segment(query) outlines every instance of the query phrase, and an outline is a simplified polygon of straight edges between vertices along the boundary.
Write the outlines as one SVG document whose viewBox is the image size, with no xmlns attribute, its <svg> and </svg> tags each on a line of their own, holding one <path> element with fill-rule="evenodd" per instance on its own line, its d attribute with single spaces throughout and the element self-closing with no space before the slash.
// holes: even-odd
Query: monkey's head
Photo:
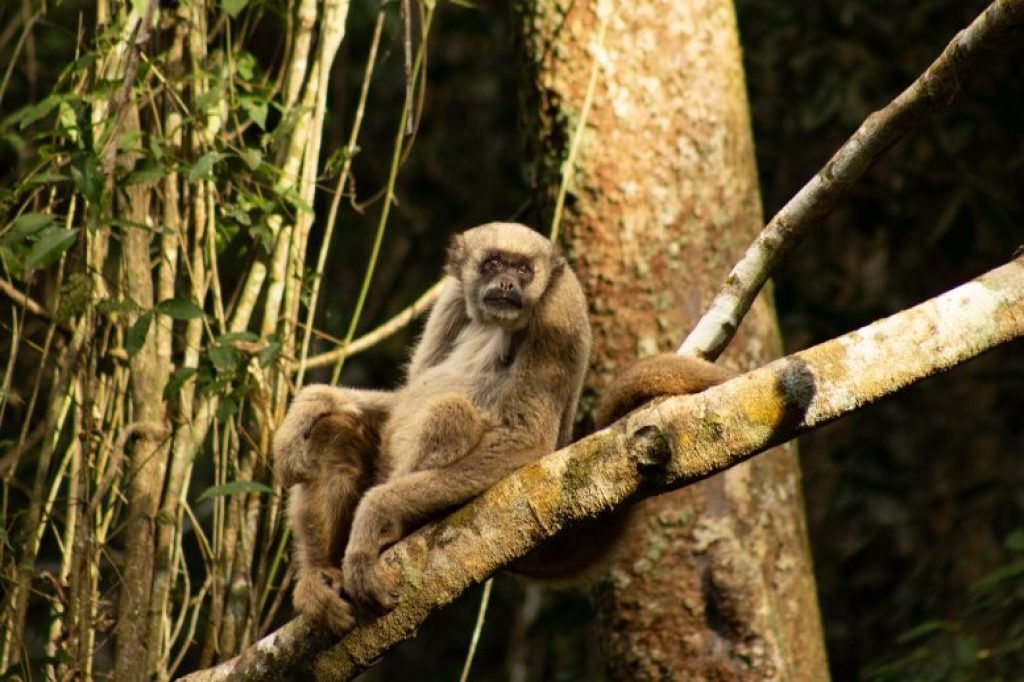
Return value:
<svg viewBox="0 0 1024 682">
<path fill-rule="evenodd" d="M 515 223 L 489 223 L 466 231 L 455 237 L 449 250 L 446 271 L 462 283 L 467 313 L 474 322 L 497 325 L 512 330 L 522 329 L 528 323 L 536 305 L 542 298 L 552 279 L 566 264 L 557 247 L 545 237 L 523 225 Z"/>
</svg>

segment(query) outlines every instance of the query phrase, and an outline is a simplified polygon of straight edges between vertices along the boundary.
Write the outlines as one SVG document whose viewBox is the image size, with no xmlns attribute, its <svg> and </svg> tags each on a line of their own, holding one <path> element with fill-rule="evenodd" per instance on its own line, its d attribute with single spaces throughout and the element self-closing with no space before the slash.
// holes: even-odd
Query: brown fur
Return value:
<svg viewBox="0 0 1024 682">
<path fill-rule="evenodd" d="M 292 486 L 289 514 L 299 572 L 294 598 L 296 607 L 339 632 L 352 627 L 351 601 L 368 610 L 392 607 L 397 594 L 380 580 L 375 567 L 382 551 L 424 522 L 476 496 L 510 472 L 568 442 L 590 350 L 591 339 L 585 301 L 578 281 L 550 241 L 521 225 L 493 223 L 467 231 L 454 240 L 446 270 L 449 275 L 414 351 L 405 385 L 391 393 L 311 385 L 299 393 L 274 439 L 275 470 L 282 485 Z M 520 296 L 521 307 L 496 304 L 488 297 L 499 290 Z M 495 256 L 514 266 L 494 274 L 485 265 Z M 339 547 L 346 547 L 339 567 Z M 327 438 L 320 431 L 338 431 Z"/>
</svg>

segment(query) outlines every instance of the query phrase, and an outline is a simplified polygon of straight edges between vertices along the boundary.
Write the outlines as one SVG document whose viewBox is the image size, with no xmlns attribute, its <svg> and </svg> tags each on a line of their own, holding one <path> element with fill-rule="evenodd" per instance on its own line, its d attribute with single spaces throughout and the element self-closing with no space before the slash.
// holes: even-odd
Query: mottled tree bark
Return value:
<svg viewBox="0 0 1024 682">
<path fill-rule="evenodd" d="M 724 0 L 700 0 L 621 3 L 566 1 L 519 4 L 527 79 L 523 87 L 528 138 L 532 141 L 542 217 L 553 213 L 561 165 L 567 155 L 596 60 L 599 70 L 560 229 L 586 289 L 595 330 L 594 371 L 588 382 L 589 395 L 599 392 L 611 376 L 636 357 L 676 347 L 701 314 L 732 265 L 763 224 L 734 8 Z M 795 446 L 789 445 L 702 483 L 645 502 L 619 559 L 595 591 L 611 679 L 822 680 L 828 676 L 806 530 Z M 780 342 L 769 294 L 758 299 L 722 362 L 737 369 L 761 366 L 780 353 Z M 607 21 L 603 46 L 599 41 L 601 21 Z"/>
<path fill-rule="evenodd" d="M 154 567 L 155 527 L 169 451 L 170 430 L 167 426 L 163 390 L 170 372 L 169 357 L 162 357 L 158 349 L 156 325 L 151 323 L 144 344 L 131 359 L 132 436 L 127 442 L 128 514 L 124 534 L 124 551 L 116 633 L 115 678 L 119 680 L 142 680 L 154 671 L 160 652 L 147 647 L 146 637 L 151 605 L 150 600 Z M 143 310 L 151 310 L 156 303 L 151 252 L 155 230 L 150 231 L 151 189 L 138 183 L 125 189 L 117 209 L 131 221 L 123 230 L 122 272 L 124 292 Z M 139 114 L 134 104 L 130 104 L 125 126 L 126 130 L 139 130 Z"/>
</svg>

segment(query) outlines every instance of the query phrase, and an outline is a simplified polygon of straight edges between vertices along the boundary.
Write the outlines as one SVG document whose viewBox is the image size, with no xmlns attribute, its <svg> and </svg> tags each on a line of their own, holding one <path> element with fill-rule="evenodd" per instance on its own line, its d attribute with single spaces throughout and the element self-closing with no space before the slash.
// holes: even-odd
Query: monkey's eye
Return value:
<svg viewBox="0 0 1024 682">
<path fill-rule="evenodd" d="M 503 264 L 501 258 L 497 256 L 491 256 L 493 257 L 486 259 L 482 265 L 482 269 L 490 271 L 496 271 L 502 269 Z"/>
<path fill-rule="evenodd" d="M 532 266 L 528 263 L 521 263 L 516 266 L 516 271 L 519 275 L 523 276 L 527 276 L 532 275 L 533 271 Z"/>
</svg>

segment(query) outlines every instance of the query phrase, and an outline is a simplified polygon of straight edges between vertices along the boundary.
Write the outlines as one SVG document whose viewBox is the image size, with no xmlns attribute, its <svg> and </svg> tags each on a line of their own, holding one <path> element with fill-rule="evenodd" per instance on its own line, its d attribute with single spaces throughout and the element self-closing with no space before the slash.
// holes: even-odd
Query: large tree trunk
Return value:
<svg viewBox="0 0 1024 682">
<path fill-rule="evenodd" d="M 562 162 L 568 154 L 595 63 L 599 70 L 560 226 L 587 291 L 595 330 L 594 372 L 588 380 L 588 394 L 598 393 L 612 375 L 636 357 L 675 347 L 693 325 L 735 261 L 763 223 L 734 10 L 725 0 L 701 0 L 622 3 L 610 8 L 599 0 L 572 2 L 520 4 L 523 52 L 528 79 L 523 88 L 529 139 L 533 141 L 541 216 L 554 214 Z M 620 557 L 595 591 L 611 679 L 822 680 L 828 676 L 805 523 L 796 450 L 791 444 L 695 486 L 644 503 Z M 722 361 L 735 369 L 760 366 L 781 352 L 770 296 L 761 296 Z"/>
</svg>

